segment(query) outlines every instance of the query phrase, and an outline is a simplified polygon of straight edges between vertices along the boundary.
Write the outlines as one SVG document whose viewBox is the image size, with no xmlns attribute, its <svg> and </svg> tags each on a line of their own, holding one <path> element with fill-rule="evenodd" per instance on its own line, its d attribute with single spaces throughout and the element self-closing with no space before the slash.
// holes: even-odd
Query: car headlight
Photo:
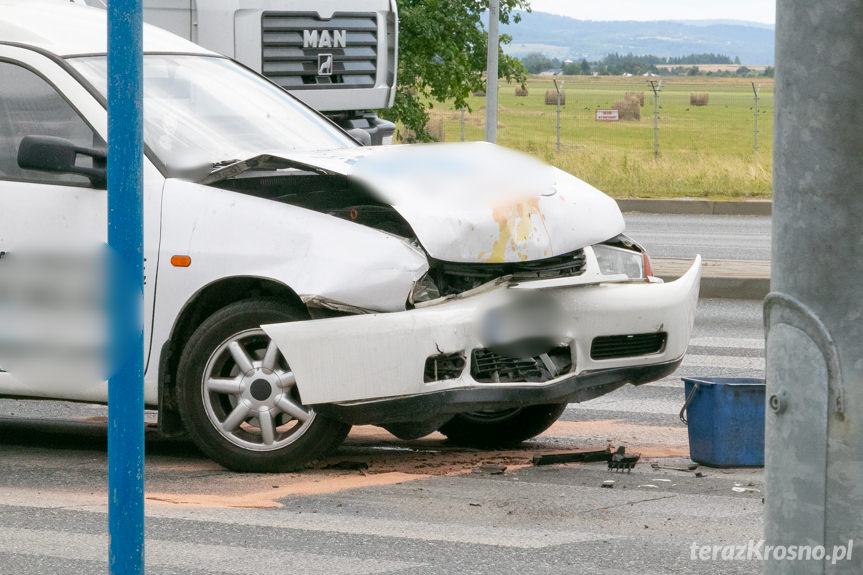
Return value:
<svg viewBox="0 0 863 575">
<path fill-rule="evenodd" d="M 413 305 L 420 303 L 437 299 L 441 297 L 438 287 L 429 273 L 427 273 L 415 283 L 409 295 L 409 303 Z"/>
<path fill-rule="evenodd" d="M 600 244 L 593 246 L 593 250 L 599 265 L 600 270 L 603 275 L 616 275 L 623 274 L 632 279 L 641 279 L 646 277 L 645 271 L 648 265 L 646 255 L 640 252 Z"/>
</svg>

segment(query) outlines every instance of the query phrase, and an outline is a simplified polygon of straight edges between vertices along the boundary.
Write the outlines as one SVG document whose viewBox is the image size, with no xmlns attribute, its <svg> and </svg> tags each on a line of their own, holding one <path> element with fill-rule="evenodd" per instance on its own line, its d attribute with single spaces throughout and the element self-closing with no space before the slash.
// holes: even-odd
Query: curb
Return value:
<svg viewBox="0 0 863 575">
<path fill-rule="evenodd" d="M 722 201 L 691 199 L 616 199 L 622 212 L 629 213 L 638 213 L 684 215 L 723 215 L 746 216 L 772 216 L 772 200 Z"/>
<path fill-rule="evenodd" d="M 701 298 L 735 299 L 746 300 L 761 300 L 770 292 L 771 265 L 769 261 L 725 260 L 702 260 L 702 275 L 699 294 Z M 686 258 L 653 258 L 654 268 L 658 277 L 667 282 L 676 280 L 688 270 L 692 262 Z"/>
<path fill-rule="evenodd" d="M 727 299 L 750 300 L 763 300 L 770 291 L 770 278 L 736 277 L 702 277 L 699 296 L 702 299 Z M 679 278 L 671 276 L 659 276 L 666 282 L 674 281 Z"/>
</svg>

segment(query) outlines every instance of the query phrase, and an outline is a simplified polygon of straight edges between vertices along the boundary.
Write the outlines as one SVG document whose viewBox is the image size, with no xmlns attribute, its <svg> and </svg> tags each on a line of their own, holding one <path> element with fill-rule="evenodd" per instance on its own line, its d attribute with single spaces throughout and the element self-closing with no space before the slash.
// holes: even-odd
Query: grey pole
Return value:
<svg viewBox="0 0 863 575">
<path fill-rule="evenodd" d="M 759 107 L 759 97 L 761 85 L 760 82 L 757 87 L 753 81 L 752 86 L 754 94 L 754 156 L 757 161 L 758 147 L 758 135 L 759 131 L 758 129 Z"/>
<path fill-rule="evenodd" d="M 490 0 L 488 42 L 486 100 L 486 127 L 485 134 L 487 142 L 497 143 L 498 92 L 499 24 L 500 13 L 499 6 L 499 0 Z"/>
<path fill-rule="evenodd" d="M 655 158 L 658 158 L 659 152 L 659 128 L 658 119 L 659 121 L 658 110 L 659 94 L 661 90 L 662 79 L 658 83 L 655 81 L 648 81 L 654 93 L 654 152 Z"/>
<path fill-rule="evenodd" d="M 565 83 L 565 79 L 561 81 L 560 85 L 558 85 L 557 80 L 553 79 L 557 94 L 557 122 L 556 127 L 557 147 L 557 151 L 559 154 L 561 145 L 560 138 L 560 131 L 561 125 L 560 121 L 561 103 L 561 91 Z"/>
<path fill-rule="evenodd" d="M 863 152 L 863 116 L 860 112 L 860 96 L 863 92 L 863 3 L 859 0 L 820 2 L 778 0 L 776 30 L 776 94 L 772 261 L 772 292 L 765 301 L 767 371 L 765 545 L 824 545 L 832 560 L 794 561 L 767 561 L 766 574 L 835 573 L 863 573 L 863 539 L 855 540 L 850 559 L 837 560 L 833 549 L 863 535 L 863 342 L 863 172 L 859 163 Z"/>
</svg>

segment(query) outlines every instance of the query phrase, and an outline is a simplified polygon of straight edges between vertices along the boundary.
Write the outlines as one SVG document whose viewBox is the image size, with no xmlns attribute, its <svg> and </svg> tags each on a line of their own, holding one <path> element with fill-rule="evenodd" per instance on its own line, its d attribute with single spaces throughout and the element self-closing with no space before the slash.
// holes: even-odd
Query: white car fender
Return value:
<svg viewBox="0 0 863 575">
<path fill-rule="evenodd" d="M 422 251 L 401 238 L 330 216 L 287 204 L 169 178 L 164 188 L 160 253 L 153 324 L 153 356 L 148 368 L 147 403 L 156 401 L 158 357 L 161 347 L 170 337 L 176 321 L 187 304 L 204 288 L 226 278 L 251 277 L 273 280 L 290 288 L 302 298 L 322 297 L 356 308 L 385 312 L 404 310 L 408 295 L 414 284 L 428 270 L 428 262 Z M 186 256 L 192 260 L 188 267 L 175 267 L 172 263 L 173 256 Z"/>
</svg>

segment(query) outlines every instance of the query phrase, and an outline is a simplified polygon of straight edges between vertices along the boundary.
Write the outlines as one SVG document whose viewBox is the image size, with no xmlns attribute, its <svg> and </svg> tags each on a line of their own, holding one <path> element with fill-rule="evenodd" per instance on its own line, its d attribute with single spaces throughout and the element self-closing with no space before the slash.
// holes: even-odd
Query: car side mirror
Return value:
<svg viewBox="0 0 863 575">
<path fill-rule="evenodd" d="M 106 161 L 107 156 L 105 150 L 82 147 L 62 138 L 47 136 L 25 136 L 19 144 L 17 161 L 20 168 L 57 173 L 79 174 L 88 177 L 94 188 L 105 189 L 107 176 Z M 92 158 L 93 162 L 93 167 L 80 166 L 76 163 L 80 155 Z"/>
<path fill-rule="evenodd" d="M 348 134 L 356 140 L 363 146 L 372 146 L 371 136 L 366 130 L 359 128 L 354 128 L 347 131 Z"/>
</svg>

